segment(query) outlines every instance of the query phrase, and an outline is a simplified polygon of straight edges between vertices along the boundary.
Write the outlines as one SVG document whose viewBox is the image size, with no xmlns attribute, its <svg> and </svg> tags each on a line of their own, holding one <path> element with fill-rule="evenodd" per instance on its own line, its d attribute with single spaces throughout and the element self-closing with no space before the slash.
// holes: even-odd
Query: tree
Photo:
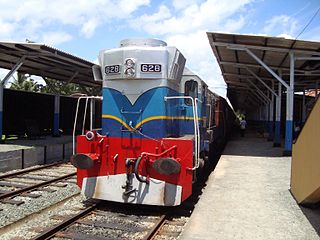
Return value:
<svg viewBox="0 0 320 240">
<path fill-rule="evenodd" d="M 37 83 L 32 79 L 27 77 L 25 74 L 18 72 L 17 77 L 11 84 L 10 88 L 12 89 L 19 90 L 37 92 L 39 92 L 42 85 Z"/>
<path fill-rule="evenodd" d="M 46 93 L 58 94 L 63 95 L 71 95 L 77 93 L 81 93 L 89 95 L 99 95 L 101 94 L 101 90 L 100 88 L 86 87 L 78 84 L 72 83 L 68 83 L 49 78 L 43 78 L 46 83 L 46 85 L 41 88 L 41 92 Z"/>
<path fill-rule="evenodd" d="M 66 95 L 70 95 L 78 93 L 89 95 L 101 95 L 101 88 L 97 87 L 96 88 L 92 87 L 86 87 L 78 84 L 72 83 L 68 83 L 49 78 L 43 77 L 46 84 L 44 85 L 38 83 L 33 79 L 27 76 L 26 74 L 18 72 L 17 77 L 11 84 L 10 88 L 12 89 L 19 90 L 35 92 L 48 93 L 53 94 Z"/>
</svg>

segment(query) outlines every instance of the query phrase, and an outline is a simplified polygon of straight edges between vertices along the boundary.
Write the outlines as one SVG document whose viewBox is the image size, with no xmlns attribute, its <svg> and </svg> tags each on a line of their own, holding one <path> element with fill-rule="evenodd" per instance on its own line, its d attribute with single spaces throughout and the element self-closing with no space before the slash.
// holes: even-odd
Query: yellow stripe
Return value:
<svg viewBox="0 0 320 240">
<path fill-rule="evenodd" d="M 195 119 L 193 117 L 177 116 L 171 117 L 173 116 L 154 116 L 144 119 L 140 122 L 136 124 L 135 129 L 139 128 L 141 125 L 145 123 L 150 121 L 163 119 L 170 120 L 191 120 Z M 111 115 L 102 115 L 102 118 L 108 118 L 113 119 L 119 122 L 129 130 L 132 130 L 126 123 L 119 118 L 115 116 Z M 202 118 L 199 118 L 199 120 L 202 120 Z"/>
<path fill-rule="evenodd" d="M 132 130 L 132 128 L 130 127 L 123 121 L 119 118 L 117 117 L 116 116 L 103 114 L 102 117 L 102 118 L 106 118 L 113 119 L 119 122 L 125 127 L 129 130 Z"/>
</svg>

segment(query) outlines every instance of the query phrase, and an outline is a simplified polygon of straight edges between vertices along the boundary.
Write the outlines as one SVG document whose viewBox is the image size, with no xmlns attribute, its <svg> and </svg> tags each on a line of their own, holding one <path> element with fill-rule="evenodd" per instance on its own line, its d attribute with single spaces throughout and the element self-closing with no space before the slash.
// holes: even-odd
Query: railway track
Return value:
<svg viewBox="0 0 320 240">
<path fill-rule="evenodd" d="M 96 239 L 100 240 L 119 239 L 134 239 L 173 240 L 178 238 L 190 216 L 201 194 L 201 190 L 205 183 L 206 177 L 195 185 L 194 194 L 185 202 L 181 206 L 167 208 L 152 206 L 136 205 L 106 202 L 90 203 L 80 196 L 78 190 L 76 195 L 70 195 L 62 197 L 52 205 L 44 208 L 34 214 L 23 219 L 19 222 L 14 223 L 12 227 L 0 229 L 0 234 L 4 240 L 15 238 L 16 239 L 51 239 L 55 240 L 66 239 L 77 239 L 81 240 Z M 67 191 L 78 189 L 74 183 Z M 57 192 L 56 194 L 51 194 L 50 196 L 61 194 Z M 67 196 L 70 200 L 65 200 Z M 0 215 L 0 223 L 1 221 L 1 215 L 4 211 Z M 0 175 L 0 183 L 2 179 Z M 18 175 L 23 177 L 23 174 Z M 33 176 L 40 177 L 33 174 Z M 13 211 L 9 209 L 8 212 Z"/>
<path fill-rule="evenodd" d="M 68 163 L 58 162 L 58 163 L 45 165 L 7 173 L 0 175 L 0 234 L 1 236 L 13 228 L 17 227 L 19 232 L 19 227 L 24 221 L 32 216 L 36 216 L 41 212 L 70 198 L 80 194 L 77 186 L 75 177 L 76 173 L 74 167 Z"/>
<path fill-rule="evenodd" d="M 0 200 L 2 203 L 6 203 L 19 205 L 25 202 L 21 200 L 14 200 L 13 197 L 20 196 L 30 198 L 36 198 L 40 196 L 39 194 L 30 193 L 35 190 L 51 191 L 43 188 L 45 187 L 61 181 L 72 177 L 76 175 L 75 171 L 69 173 L 63 174 L 67 171 L 62 171 L 64 166 L 60 163 L 56 163 L 25 170 L 19 171 L 13 173 L 5 174 L 0 176 Z M 51 174 L 51 175 L 44 176 L 42 169 L 43 170 L 53 169 L 52 168 L 58 169 L 61 168 L 60 171 L 63 175 L 59 174 L 56 176 Z M 65 186 L 57 184 L 54 186 Z"/>
<path fill-rule="evenodd" d="M 159 209 L 147 212 L 136 209 L 132 211 L 128 212 L 130 207 L 118 211 L 114 205 L 109 207 L 108 209 L 101 208 L 102 202 L 93 204 L 75 214 L 63 219 L 60 215 L 53 218 L 60 219 L 60 223 L 48 228 L 33 238 L 33 240 L 56 239 L 75 239 L 84 240 L 95 239 L 99 240 L 122 239 L 139 239 L 146 240 L 157 239 L 158 236 L 165 235 L 167 239 L 176 239 L 182 230 L 186 220 L 185 218 L 177 224 L 179 220 L 173 219 L 170 212 L 166 212 L 159 215 Z M 179 227 L 179 231 L 168 230 L 163 227 L 174 226 Z"/>
</svg>

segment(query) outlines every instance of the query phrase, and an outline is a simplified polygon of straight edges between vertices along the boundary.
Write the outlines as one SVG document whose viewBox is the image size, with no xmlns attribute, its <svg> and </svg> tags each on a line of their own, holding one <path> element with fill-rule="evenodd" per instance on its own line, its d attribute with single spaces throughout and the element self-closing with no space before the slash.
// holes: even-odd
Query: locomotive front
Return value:
<svg viewBox="0 0 320 240">
<path fill-rule="evenodd" d="M 121 42 L 120 47 L 116 49 L 101 51 L 99 55 L 99 65 L 93 66 L 94 79 L 103 81 L 102 126 L 101 132 L 90 130 L 84 134 L 77 137 L 77 153 L 73 155 L 71 161 L 77 168 L 77 181 L 85 197 L 127 203 L 169 206 L 178 205 L 191 195 L 196 159 L 199 154 L 199 131 L 196 102 L 194 98 L 181 96 L 179 89 L 185 62 L 184 56 L 174 47 L 168 47 L 165 42 L 153 39 L 129 39 Z M 187 117 L 185 108 L 181 104 L 186 98 L 192 102 L 193 115 Z M 192 134 L 182 133 L 186 121 L 192 127 Z M 184 125 L 180 123 L 184 120 Z"/>
</svg>

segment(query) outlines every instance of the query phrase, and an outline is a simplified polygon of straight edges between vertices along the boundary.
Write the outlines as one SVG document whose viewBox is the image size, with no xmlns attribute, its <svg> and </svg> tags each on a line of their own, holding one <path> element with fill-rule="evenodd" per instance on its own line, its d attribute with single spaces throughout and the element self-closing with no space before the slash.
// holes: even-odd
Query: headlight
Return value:
<svg viewBox="0 0 320 240">
<path fill-rule="evenodd" d="M 134 68 L 135 64 L 135 63 L 134 59 L 129 58 L 125 60 L 125 64 L 127 68 Z"/>
<path fill-rule="evenodd" d="M 134 77 L 135 73 L 135 70 L 131 68 L 129 68 L 125 70 L 125 74 L 129 77 Z"/>
<path fill-rule="evenodd" d="M 135 76 L 135 59 L 131 58 L 127 58 L 124 63 L 125 67 L 124 73 L 127 77 L 131 78 Z"/>
</svg>

